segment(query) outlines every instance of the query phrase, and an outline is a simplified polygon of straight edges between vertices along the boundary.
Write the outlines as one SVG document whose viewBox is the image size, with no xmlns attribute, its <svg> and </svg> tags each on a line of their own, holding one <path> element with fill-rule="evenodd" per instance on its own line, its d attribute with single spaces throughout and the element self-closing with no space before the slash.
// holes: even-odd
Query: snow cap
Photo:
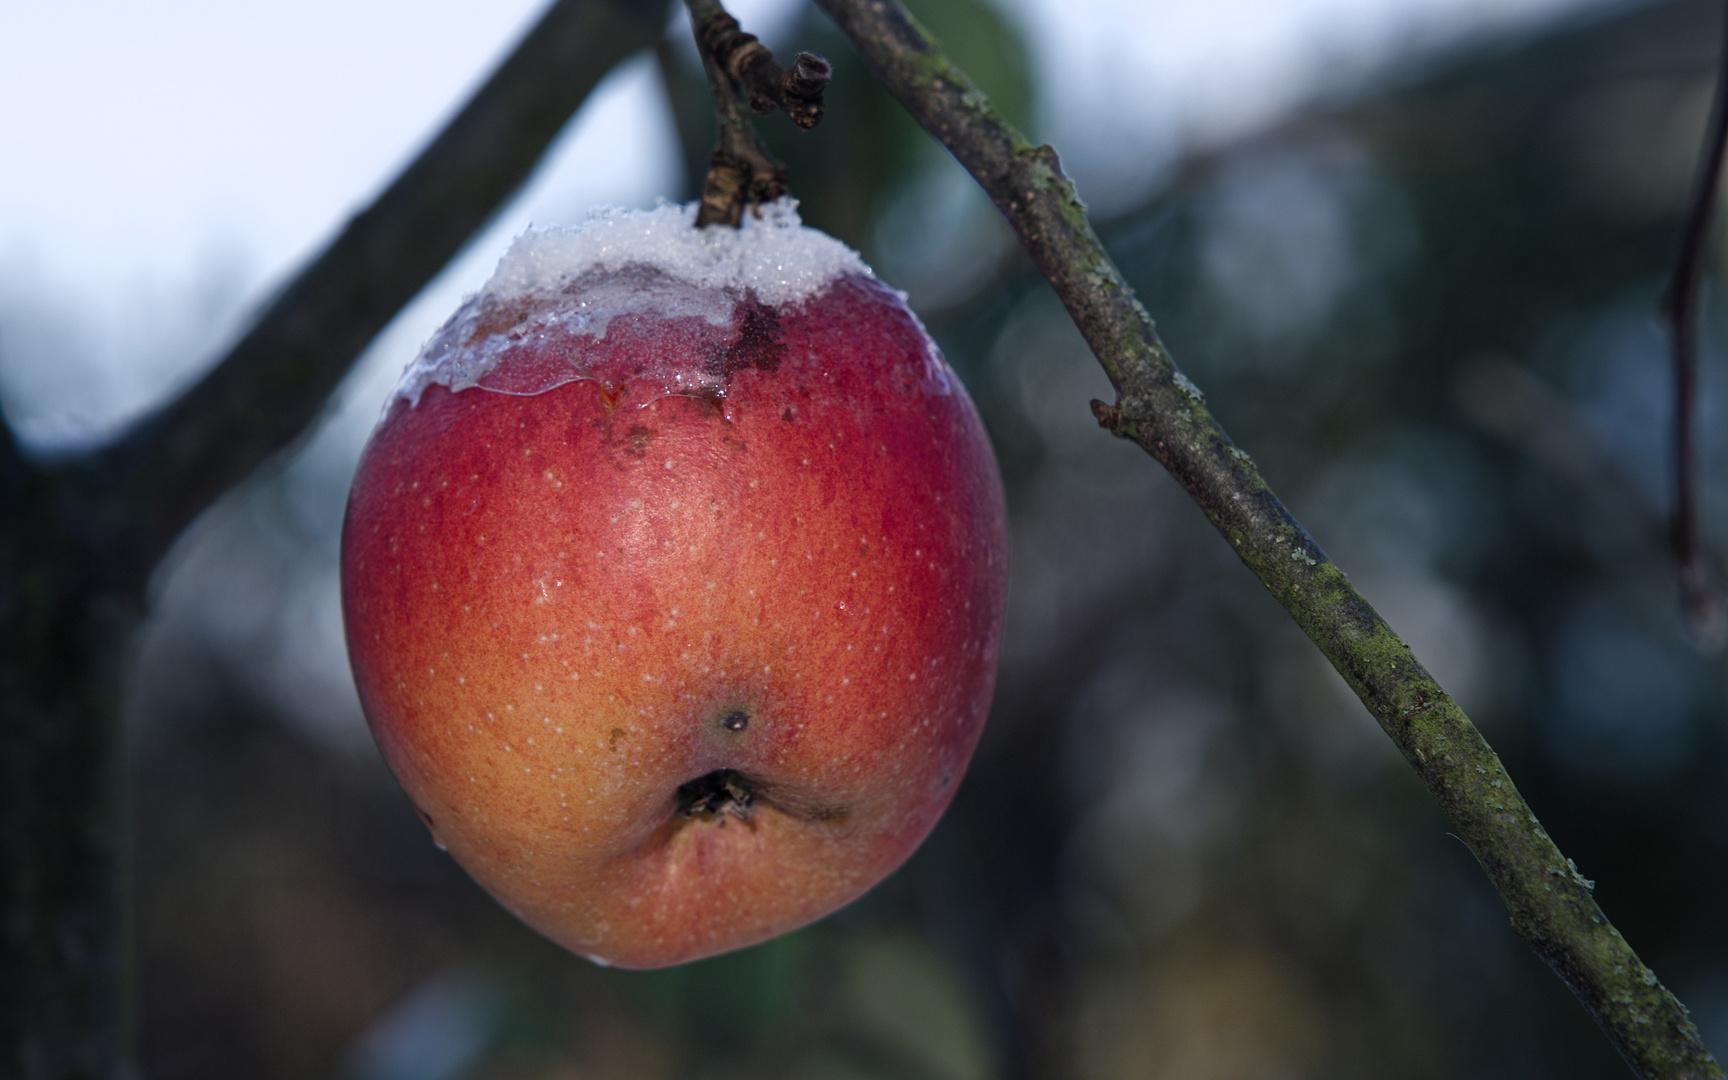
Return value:
<svg viewBox="0 0 1728 1080">
<path fill-rule="evenodd" d="M 795 200 L 786 197 L 745 212 L 742 227 L 695 228 L 697 205 L 664 203 L 651 210 L 604 208 L 591 211 L 586 221 L 576 226 L 530 229 L 514 241 L 480 295 L 503 301 L 559 288 L 588 273 L 639 265 L 703 288 L 753 292 L 761 303 L 774 307 L 798 303 L 847 272 L 868 276 L 872 273 L 858 254 L 826 233 L 802 225 Z"/>
<path fill-rule="evenodd" d="M 836 239 L 802 224 L 795 200 L 784 198 L 746 211 L 742 227 L 695 228 L 697 205 L 664 203 L 651 210 L 597 209 L 581 225 L 528 230 L 514 241 L 481 291 L 468 297 L 409 364 L 385 411 L 399 398 L 414 404 L 428 385 L 442 385 L 454 392 L 479 385 L 514 393 L 537 392 L 592 374 L 579 366 L 557 369 L 528 386 L 491 386 L 487 378 L 525 329 L 602 340 L 615 317 L 651 313 L 729 330 L 737 303 L 748 296 L 771 308 L 796 307 L 844 275 L 874 276 L 858 254 Z M 713 389 L 692 383 L 688 374 L 668 371 L 640 373 L 661 379 L 668 393 Z M 500 324 L 497 313 L 513 310 L 517 313 Z"/>
</svg>

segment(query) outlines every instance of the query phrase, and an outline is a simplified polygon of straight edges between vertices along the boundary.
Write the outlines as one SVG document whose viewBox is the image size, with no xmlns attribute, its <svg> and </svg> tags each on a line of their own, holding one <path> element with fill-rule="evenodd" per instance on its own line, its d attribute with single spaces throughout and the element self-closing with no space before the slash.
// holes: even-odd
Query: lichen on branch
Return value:
<svg viewBox="0 0 1728 1080">
<path fill-rule="evenodd" d="M 1399 748 L 1471 849 L 1506 903 L 1513 927 L 1569 986 L 1638 1075 L 1649 1078 L 1720 1078 L 1724 1075 L 1680 1002 L 1657 980 L 1594 902 L 1591 883 L 1560 853 L 1481 734 L 1401 639 L 1298 523 L 1210 413 L 1198 388 L 1177 368 L 1123 276 L 1104 251 L 1052 147 L 1033 145 L 1007 122 L 896 0 L 816 0 L 855 45 L 870 70 L 926 129 L 967 169 L 1004 215 L 1092 348 L 1118 393 L 1115 403 L 1094 403 L 1094 413 L 1105 428 L 1140 445 L 1174 475 L 1242 559 L 1328 658 Z"/>
</svg>

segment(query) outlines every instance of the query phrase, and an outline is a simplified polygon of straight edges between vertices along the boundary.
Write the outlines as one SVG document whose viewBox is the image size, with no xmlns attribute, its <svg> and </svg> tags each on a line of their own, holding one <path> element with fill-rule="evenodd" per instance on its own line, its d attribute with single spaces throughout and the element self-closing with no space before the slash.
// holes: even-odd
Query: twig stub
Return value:
<svg viewBox="0 0 1728 1080">
<path fill-rule="evenodd" d="M 735 19 L 716 4 L 702 4 L 699 16 L 693 6 L 698 43 L 731 79 L 744 88 L 751 109 L 764 116 L 780 108 L 802 129 L 812 129 L 823 116 L 823 93 L 832 75 L 832 67 L 824 58 L 808 52 L 797 53 L 791 70 L 781 68 L 770 51 L 755 36 L 743 31 Z"/>
</svg>

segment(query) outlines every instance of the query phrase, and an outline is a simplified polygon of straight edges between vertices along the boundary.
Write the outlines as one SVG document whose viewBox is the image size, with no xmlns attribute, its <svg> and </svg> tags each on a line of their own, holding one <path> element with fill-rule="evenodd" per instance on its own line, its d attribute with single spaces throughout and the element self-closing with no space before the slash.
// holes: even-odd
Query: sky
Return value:
<svg viewBox="0 0 1728 1080">
<path fill-rule="evenodd" d="M 230 0 L 166 0 L 143 6 L 98 0 L 51 4 L 0 3 L 0 38 L 10 53 L 0 68 L 0 141 L 10 161 L 0 172 L 0 404 L 30 443 L 100 438 L 194 377 L 217 356 L 251 309 L 389 180 L 532 22 L 543 1 L 306 0 L 294 5 L 231 4 Z M 1102 209 L 1143 192 L 1182 150 L 1246 133 L 1305 101 L 1475 34 L 1500 32 L 1599 0 L 1004 0 L 1032 47 L 1042 102 L 1038 134 L 1056 143 L 1087 201 Z M 594 204 L 649 205 L 677 188 L 678 166 L 664 98 L 645 60 L 616 71 L 580 113 L 527 191 L 377 342 L 349 394 L 385 397 L 391 379 L 464 291 L 478 288 L 510 237 L 527 225 L 577 221 Z M 796 0 L 736 0 L 734 14 L 772 44 L 792 22 Z"/>
</svg>

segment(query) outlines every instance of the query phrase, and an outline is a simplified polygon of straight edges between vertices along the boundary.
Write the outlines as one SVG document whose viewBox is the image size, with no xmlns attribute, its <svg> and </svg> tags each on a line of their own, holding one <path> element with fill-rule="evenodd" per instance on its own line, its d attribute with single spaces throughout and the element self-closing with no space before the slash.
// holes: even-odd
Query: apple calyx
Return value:
<svg viewBox="0 0 1728 1080">
<path fill-rule="evenodd" d="M 729 816 L 744 822 L 749 822 L 756 796 L 752 785 L 742 773 L 732 769 L 719 769 L 706 774 L 679 787 L 676 794 L 677 814 L 684 818 L 704 818 L 723 826 Z"/>
</svg>

